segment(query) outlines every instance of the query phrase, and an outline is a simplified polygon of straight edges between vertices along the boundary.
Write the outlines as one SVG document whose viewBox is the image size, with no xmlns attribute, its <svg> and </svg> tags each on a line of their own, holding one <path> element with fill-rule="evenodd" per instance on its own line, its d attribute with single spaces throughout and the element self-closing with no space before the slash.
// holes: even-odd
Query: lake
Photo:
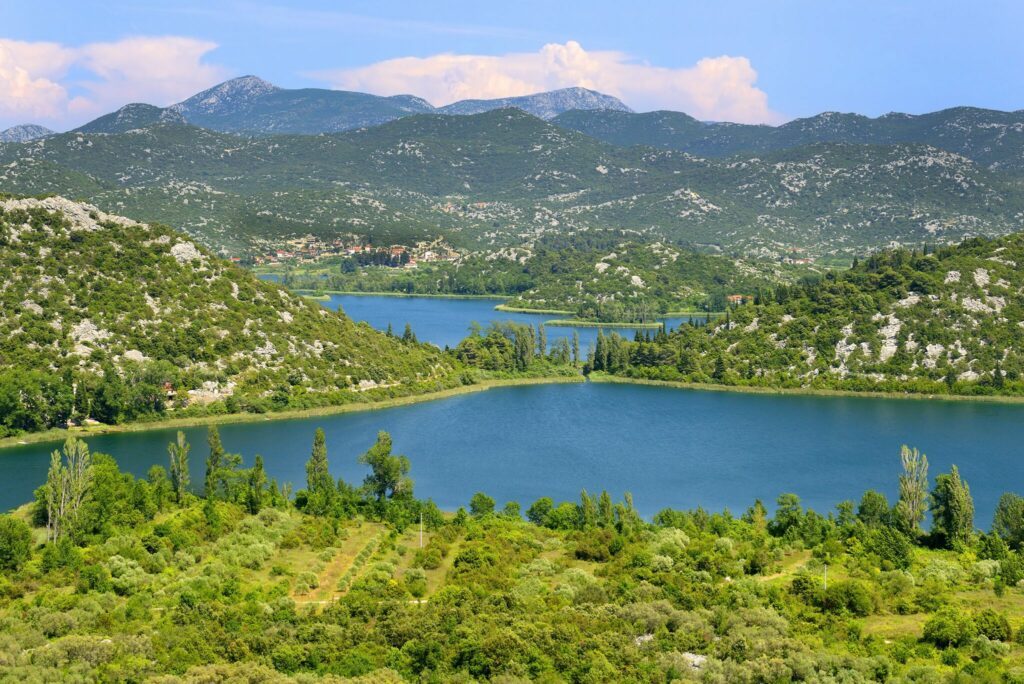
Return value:
<svg viewBox="0 0 1024 684">
<path fill-rule="evenodd" d="M 375 296 L 371 295 L 331 295 L 329 300 L 321 303 L 332 310 L 340 308 L 355 321 L 363 321 L 380 330 L 386 330 L 390 323 L 395 334 L 401 335 L 407 322 L 419 339 L 442 347 L 454 347 L 469 334 L 471 324 L 475 322 L 486 328 L 490 323 L 512 321 L 537 326 L 549 320 L 569 317 L 547 314 L 517 313 L 494 310 L 504 300 L 496 299 L 471 299 Z M 585 354 L 588 347 L 596 341 L 599 329 L 591 327 L 572 328 L 548 326 L 546 330 L 549 345 L 555 344 L 563 336 L 571 341 L 574 328 L 579 333 L 581 354 Z M 614 331 L 624 336 L 633 337 L 635 330 L 606 327 L 602 329 L 606 335 Z M 668 318 L 663 320 L 669 328 L 677 327 L 689 318 Z M 693 320 L 703 320 L 700 316 Z"/>
<path fill-rule="evenodd" d="M 466 505 L 475 491 L 485 491 L 500 503 L 515 499 L 525 506 L 541 496 L 574 501 L 583 487 L 592 492 L 607 488 L 617 499 L 630 490 L 640 511 L 648 517 L 663 507 L 730 509 L 738 515 L 758 497 L 770 504 L 782 492 L 793 492 L 822 513 L 844 499 L 855 499 L 872 487 L 895 499 L 901 443 L 917 446 L 929 456 L 932 477 L 958 463 L 976 500 L 978 526 L 988 527 L 997 498 L 1005 490 L 1024 492 L 1021 428 L 1024 406 L 988 403 L 908 401 L 841 397 L 784 396 L 692 391 L 644 386 L 583 383 L 510 387 L 385 410 L 308 419 L 225 425 L 220 430 L 226 449 L 243 454 L 247 465 L 260 452 L 270 475 L 301 487 L 315 427 L 325 428 L 333 474 L 359 483 L 367 471 L 355 459 L 373 443 L 377 430 L 391 431 L 397 451 L 410 457 L 417 496 L 433 498 L 444 510 Z M 23 504 L 45 479 L 51 445 L 27 445 L 0 451 L 0 509 Z M 152 463 L 167 464 L 166 444 L 174 438 L 173 429 L 92 437 L 91 448 L 113 454 L 125 469 L 142 476 Z M 192 482 L 201 483 L 206 452 L 204 427 L 185 430 L 191 445 Z"/>
</svg>

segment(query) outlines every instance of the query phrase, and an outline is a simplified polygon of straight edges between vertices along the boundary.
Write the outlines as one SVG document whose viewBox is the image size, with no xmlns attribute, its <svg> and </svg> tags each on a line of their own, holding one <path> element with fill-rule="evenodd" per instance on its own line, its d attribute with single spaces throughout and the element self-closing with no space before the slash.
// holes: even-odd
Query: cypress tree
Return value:
<svg viewBox="0 0 1024 684">
<path fill-rule="evenodd" d="M 325 434 L 322 428 L 318 428 L 315 434 L 311 456 L 306 465 L 307 481 L 307 511 L 315 515 L 325 515 L 332 507 L 335 491 L 336 493 L 334 482 L 329 471 Z"/>
</svg>

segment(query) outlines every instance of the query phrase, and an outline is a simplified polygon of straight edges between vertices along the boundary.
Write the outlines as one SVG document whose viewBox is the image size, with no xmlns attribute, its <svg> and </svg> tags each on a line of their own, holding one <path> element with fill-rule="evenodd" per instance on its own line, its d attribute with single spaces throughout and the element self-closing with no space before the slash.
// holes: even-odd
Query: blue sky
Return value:
<svg viewBox="0 0 1024 684">
<path fill-rule="evenodd" d="M 158 1 L 122 2 L 0 0 L 0 126 L 32 120 L 59 128 L 78 124 L 128 101 L 142 100 L 165 105 L 225 78 L 252 72 L 285 87 L 343 87 L 387 94 L 410 91 L 439 104 L 461 97 L 489 97 L 577 84 L 612 92 L 638 110 L 680 108 L 700 117 L 774 123 L 827 110 L 854 111 L 876 116 L 889 111 L 923 112 L 963 104 L 1003 109 L 1024 109 L 1024 2 L 856 1 L 841 0 L 791 1 L 539 2 L 366 2 Z"/>
</svg>

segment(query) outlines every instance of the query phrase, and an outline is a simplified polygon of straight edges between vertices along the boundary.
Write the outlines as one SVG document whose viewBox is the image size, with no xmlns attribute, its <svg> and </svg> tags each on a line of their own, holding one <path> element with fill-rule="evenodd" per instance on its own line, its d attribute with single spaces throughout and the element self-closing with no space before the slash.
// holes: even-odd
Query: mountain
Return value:
<svg viewBox="0 0 1024 684">
<path fill-rule="evenodd" d="M 123 106 L 116 111 L 98 118 L 72 131 L 79 133 L 92 133 L 115 134 L 137 130 L 160 123 L 185 123 L 181 115 L 173 110 L 160 108 L 152 105 L 141 103 L 134 103 Z"/>
<path fill-rule="evenodd" d="M 803 249 L 808 256 L 852 255 L 896 241 L 945 243 L 977 235 L 1009 233 L 1020 228 L 1024 202 L 1015 180 L 978 166 L 963 156 L 924 145 L 821 144 L 722 159 L 699 158 L 679 151 L 619 147 L 548 123 L 514 108 L 467 116 L 415 115 L 374 127 L 329 135 L 241 138 L 196 127 L 165 123 L 116 135 L 65 134 L 0 148 L 0 188 L 25 194 L 56 193 L 89 199 L 100 207 L 141 220 L 166 220 L 212 246 L 258 251 L 295 235 L 360 235 L 380 244 L 446 237 L 456 245 L 482 251 L 529 244 L 549 235 L 572 236 L 600 229 L 622 231 L 641 241 L 657 241 L 778 258 Z"/>
<path fill-rule="evenodd" d="M 609 109 L 631 111 L 616 98 L 582 88 L 570 88 L 523 97 L 494 100 L 465 100 L 437 110 L 427 101 L 411 95 L 383 97 L 364 93 L 312 88 L 283 89 L 255 76 L 244 76 L 224 82 L 165 109 L 135 103 L 80 127 L 79 132 L 100 133 L 122 132 L 163 121 L 185 122 L 215 131 L 243 134 L 267 135 L 280 133 L 299 134 L 330 133 L 375 126 L 411 115 L 424 113 L 473 114 L 500 108 L 516 107 L 542 118 L 550 118 L 569 109 Z"/>
<path fill-rule="evenodd" d="M 702 327 L 684 326 L 664 340 L 664 349 L 618 357 L 656 360 L 603 370 L 635 376 L 737 385 L 948 394 L 1024 394 L 1024 269 L 1024 233 L 991 240 L 973 239 L 929 253 L 899 249 L 875 254 L 845 272 L 833 273 L 816 283 L 764 292 L 756 304 L 735 308 L 728 319 Z"/>
<path fill-rule="evenodd" d="M 462 100 L 437 109 L 440 114 L 465 115 L 476 114 L 503 108 L 516 108 L 543 119 L 551 119 L 569 110 L 586 110 L 632 112 L 630 108 L 614 97 L 580 87 L 573 87 L 525 96 L 482 100 Z"/>
<path fill-rule="evenodd" d="M 154 416 L 169 408 L 168 392 L 173 390 L 176 415 L 219 409 L 259 411 L 329 405 L 409 393 L 444 384 L 452 368 L 434 347 L 404 344 L 290 293 L 212 255 L 183 235 L 163 226 L 136 223 L 60 197 L 41 199 L 0 198 L 0 267 L 5 275 L 0 297 L 0 433 L 60 427 L 69 417 L 94 418 L 108 423 Z"/>
<path fill-rule="evenodd" d="M 0 143 L 15 142 L 25 142 L 36 139 L 55 134 L 55 132 L 45 127 L 33 124 L 24 124 L 9 128 L 0 132 Z"/>
<path fill-rule="evenodd" d="M 563 113 L 552 121 L 559 125 L 617 145 L 641 145 L 683 151 L 702 156 L 716 157 L 760 153 L 825 142 L 885 145 L 912 143 L 929 145 L 965 156 L 990 169 L 1024 174 L 1024 110 L 1008 112 L 968 107 L 959 107 L 921 115 L 893 113 L 876 118 L 832 112 L 795 120 L 777 127 L 726 123 L 702 123 L 679 112 L 655 112 L 640 114 L 606 111 L 572 111 Z"/>
<path fill-rule="evenodd" d="M 433 107 L 422 99 L 407 95 L 383 97 L 362 93 L 311 88 L 303 89 L 282 89 L 252 75 L 227 81 L 168 108 L 178 113 L 190 123 L 214 130 L 241 133 L 292 133 L 311 134 L 340 131 L 379 124 L 411 114 L 433 111 Z"/>
</svg>

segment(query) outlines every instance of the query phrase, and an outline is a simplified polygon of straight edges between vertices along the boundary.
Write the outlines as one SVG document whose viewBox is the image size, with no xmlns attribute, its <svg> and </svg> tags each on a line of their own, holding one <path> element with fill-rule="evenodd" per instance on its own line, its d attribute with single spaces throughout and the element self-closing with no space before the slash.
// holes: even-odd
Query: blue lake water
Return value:
<svg viewBox="0 0 1024 684">
<path fill-rule="evenodd" d="M 503 302 L 499 299 L 463 299 L 345 295 L 333 295 L 323 305 L 332 309 L 340 308 L 355 321 L 363 321 L 380 330 L 386 330 L 390 323 L 396 335 L 401 334 L 406 324 L 410 324 L 418 339 L 443 347 L 454 347 L 469 334 L 471 324 L 475 322 L 485 328 L 493 322 L 513 321 L 538 326 L 546 321 L 566 316 L 495 311 L 495 306 Z M 575 328 L 579 335 L 581 354 L 585 354 L 588 347 L 596 341 L 599 329 L 591 327 Z M 563 337 L 571 341 L 574 328 L 548 326 L 546 330 L 549 346 Z M 635 329 L 620 329 L 605 326 L 604 333 L 618 332 L 622 336 L 634 337 Z M 677 327 L 689 318 L 668 318 L 663 320 L 669 328 Z"/>
<path fill-rule="evenodd" d="M 397 451 L 410 456 L 418 496 L 433 498 L 444 510 L 466 505 L 474 492 L 482 489 L 502 503 L 515 499 L 525 506 L 542 495 L 571 501 L 584 488 L 591 492 L 606 488 L 617 496 L 631 490 L 640 511 L 647 516 L 664 507 L 744 510 L 756 497 L 771 503 L 782 492 L 794 492 L 820 512 L 873 487 L 895 499 L 901 443 L 920 447 L 930 458 L 932 477 L 958 463 L 976 500 L 978 526 L 988 527 L 997 498 L 1005 490 L 1024 492 L 1024 463 L 1021 430 L 1024 407 L 998 404 L 762 395 L 691 391 L 652 387 L 589 383 L 501 388 L 455 398 L 383 410 L 307 419 L 221 426 L 225 448 L 242 454 L 249 464 L 257 452 L 264 456 L 269 475 L 301 487 L 315 427 L 325 428 L 333 474 L 358 483 L 367 472 L 355 459 L 373 443 L 377 430 L 391 431 Z M 25 445 L 0 452 L 0 509 L 24 503 L 45 479 L 50 445 Z M 175 431 L 158 430 L 90 438 L 92 449 L 113 454 L 123 468 L 142 476 L 152 463 L 167 464 L 166 446 Z M 201 482 L 206 449 L 204 427 L 185 430 L 192 445 L 192 481 Z"/>
</svg>

